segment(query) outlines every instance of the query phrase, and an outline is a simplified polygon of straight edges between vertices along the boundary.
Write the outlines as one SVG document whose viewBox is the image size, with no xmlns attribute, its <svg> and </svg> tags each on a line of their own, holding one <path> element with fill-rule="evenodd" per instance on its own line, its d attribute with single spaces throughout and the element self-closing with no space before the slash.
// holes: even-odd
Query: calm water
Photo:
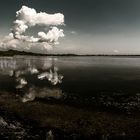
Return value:
<svg viewBox="0 0 140 140">
<path fill-rule="evenodd" d="M 64 139 L 69 137 L 73 139 L 78 138 L 80 132 L 84 133 L 85 132 L 90 134 L 92 125 L 93 125 L 93 130 L 96 129 L 95 125 L 97 120 L 97 131 L 99 128 L 99 132 L 96 139 L 102 133 L 101 131 L 105 129 L 109 130 L 107 134 L 113 134 L 112 131 L 116 132 L 112 137 L 113 140 L 115 136 L 119 136 L 123 139 L 125 139 L 125 134 L 131 137 L 131 134 L 139 138 L 139 115 L 140 109 L 140 57 L 48 57 L 26 56 L 16 56 L 14 57 L 0 57 L 0 104 L 1 102 L 0 110 L 0 139 L 45 139 L 51 135 L 53 134 L 56 139 Z M 106 136 L 106 131 L 103 131 L 103 136 Z M 55 131 L 57 124 L 59 129 Z M 72 129 L 69 134 L 69 128 L 73 128 Z M 121 112 L 125 112 L 122 116 Z M 64 127 L 67 131 L 63 131 Z M 100 139 L 108 139 L 104 137 Z M 96 137 L 96 130 L 95 133 L 95 139 Z"/>
<path fill-rule="evenodd" d="M 140 94 L 140 57 L 49 57 L 27 56 L 16 56 L 14 57 L 0 57 L 0 91 L 12 92 L 13 93 L 21 92 L 25 94 L 23 101 L 33 100 L 37 97 L 48 97 L 61 98 L 62 96 L 69 97 L 78 98 L 82 98 L 86 99 L 97 96 L 104 95 L 120 94 L 131 95 Z M 49 80 L 49 75 L 51 77 Z M 45 77 L 46 72 L 47 76 Z"/>
</svg>

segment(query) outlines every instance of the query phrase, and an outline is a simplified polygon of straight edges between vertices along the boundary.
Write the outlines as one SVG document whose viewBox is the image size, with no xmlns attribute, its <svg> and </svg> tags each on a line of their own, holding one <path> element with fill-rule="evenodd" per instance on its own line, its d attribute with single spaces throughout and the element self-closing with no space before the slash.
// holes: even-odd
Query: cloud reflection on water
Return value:
<svg viewBox="0 0 140 140">
<path fill-rule="evenodd" d="M 25 102 L 32 101 L 36 98 L 52 98 L 59 99 L 63 97 L 64 95 L 62 91 L 63 90 L 61 90 L 58 88 L 54 88 L 52 89 L 47 87 L 45 88 L 40 89 L 42 88 L 40 88 L 30 87 L 28 91 L 26 92 L 22 98 L 22 102 Z"/>
<path fill-rule="evenodd" d="M 56 64 L 57 58 L 50 58 L 44 57 L 46 58 L 39 57 L 41 58 L 37 59 L 33 57 L 24 59 L 25 58 L 21 56 L 19 56 L 14 57 L 1 57 L 0 60 L 0 75 L 7 75 L 13 79 L 15 83 L 15 88 L 19 91 L 24 91 L 24 95 L 22 97 L 22 102 L 33 101 L 36 97 L 39 98 L 53 98 L 58 99 L 64 96 L 63 95 L 61 88 L 60 90 L 57 85 L 61 83 L 62 83 L 63 75 L 59 74 L 58 75 L 58 70 L 59 70 Z M 32 80 L 32 77 L 35 77 L 38 82 L 38 80 L 40 81 L 44 80 L 48 82 L 51 86 L 50 88 L 46 83 L 45 87 L 39 87 L 32 84 L 28 79 L 29 76 Z"/>
</svg>

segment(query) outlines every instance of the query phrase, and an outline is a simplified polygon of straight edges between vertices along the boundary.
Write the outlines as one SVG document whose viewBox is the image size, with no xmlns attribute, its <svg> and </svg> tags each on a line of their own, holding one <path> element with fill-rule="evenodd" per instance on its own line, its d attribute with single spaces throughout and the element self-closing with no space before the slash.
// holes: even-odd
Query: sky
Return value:
<svg viewBox="0 0 140 140">
<path fill-rule="evenodd" d="M 37 10 L 37 12 L 46 12 L 51 14 L 58 13 L 62 13 L 65 17 L 65 26 L 60 27 L 64 30 L 65 37 L 60 39 L 60 44 L 55 46 L 53 50 L 49 51 L 52 53 L 65 53 L 88 54 L 140 54 L 140 0 L 0 0 L 0 39 L 1 39 L 10 32 L 11 27 L 15 18 L 16 12 L 24 5 Z M 33 34 L 38 29 L 28 30 L 28 34 Z"/>
</svg>

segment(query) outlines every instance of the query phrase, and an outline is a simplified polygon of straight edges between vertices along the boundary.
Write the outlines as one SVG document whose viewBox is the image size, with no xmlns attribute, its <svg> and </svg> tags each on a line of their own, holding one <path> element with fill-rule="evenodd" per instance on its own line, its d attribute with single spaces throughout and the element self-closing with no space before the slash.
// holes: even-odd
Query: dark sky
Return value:
<svg viewBox="0 0 140 140">
<path fill-rule="evenodd" d="M 66 26 L 64 27 L 64 31 L 66 35 L 64 39 L 61 39 L 59 46 L 55 48 L 55 52 L 65 52 L 72 53 L 70 52 L 85 53 L 140 53 L 140 0 L 1 0 L 0 7 L 0 29 L 1 33 L 0 37 L 2 38 L 2 36 L 8 34 L 13 21 L 15 18 L 15 12 L 20 9 L 22 5 L 25 5 L 35 9 L 39 12 L 44 11 L 48 13 L 55 13 L 60 12 L 65 15 L 65 22 Z"/>
</svg>

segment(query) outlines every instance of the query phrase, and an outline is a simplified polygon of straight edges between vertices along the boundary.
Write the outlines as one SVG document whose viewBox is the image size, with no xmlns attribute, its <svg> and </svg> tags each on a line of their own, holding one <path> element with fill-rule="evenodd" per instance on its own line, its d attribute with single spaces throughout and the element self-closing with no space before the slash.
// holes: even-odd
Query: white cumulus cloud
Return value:
<svg viewBox="0 0 140 140">
<path fill-rule="evenodd" d="M 35 9 L 27 7 L 28 6 L 22 6 L 22 8 L 18 11 L 16 13 L 16 20 L 12 23 L 14 24 L 11 30 L 11 33 L 3 39 L 3 40 L 0 44 L 0 49 L 3 50 L 9 49 L 13 49 L 21 51 L 30 51 L 34 52 L 34 49 L 43 50 L 43 51 L 49 49 L 53 47 L 54 45 L 59 44 L 58 40 L 60 37 L 64 37 L 63 29 L 60 29 L 56 26 L 60 25 L 64 25 L 64 15 L 60 13 L 50 14 L 49 14 L 45 12 L 41 12 L 37 13 L 37 12 Z M 26 35 L 26 31 L 30 28 L 35 26 L 40 26 L 44 27 L 43 31 L 38 32 L 38 33 L 35 37 Z M 46 27 L 49 27 L 49 29 L 46 33 Z M 37 48 L 36 45 L 39 47 L 41 48 Z"/>
</svg>

